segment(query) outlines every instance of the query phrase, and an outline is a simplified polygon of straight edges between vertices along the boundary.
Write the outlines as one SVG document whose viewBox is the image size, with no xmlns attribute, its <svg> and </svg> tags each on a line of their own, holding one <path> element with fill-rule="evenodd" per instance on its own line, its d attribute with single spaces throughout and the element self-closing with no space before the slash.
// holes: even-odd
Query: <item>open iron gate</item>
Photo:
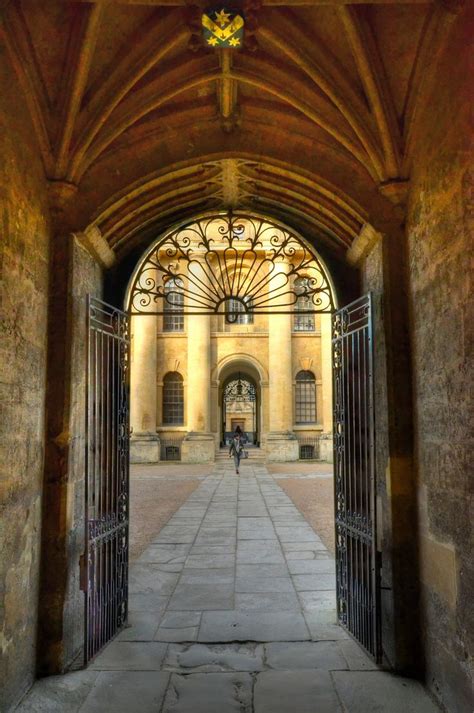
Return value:
<svg viewBox="0 0 474 713">
<path fill-rule="evenodd" d="M 88 297 L 88 310 L 86 441 L 86 483 L 85 554 L 82 580 L 85 593 L 85 663 L 91 660 L 98 652 L 126 623 L 128 606 L 128 542 L 129 508 L 129 318 L 125 313 L 93 297 Z"/>
<path fill-rule="evenodd" d="M 333 347 L 335 487 L 336 567 L 337 610 L 339 623 L 349 631 L 376 660 L 380 661 L 379 570 L 376 543 L 375 441 L 374 424 L 373 378 L 372 299 L 370 294 L 360 298 L 336 312 L 333 317 L 332 343 Z"/>
</svg>

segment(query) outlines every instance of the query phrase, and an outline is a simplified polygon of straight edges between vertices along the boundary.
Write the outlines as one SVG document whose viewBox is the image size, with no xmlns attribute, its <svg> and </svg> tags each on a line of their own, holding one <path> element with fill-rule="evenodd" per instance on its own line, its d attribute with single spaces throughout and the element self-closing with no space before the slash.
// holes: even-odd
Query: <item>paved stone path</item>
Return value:
<svg viewBox="0 0 474 713">
<path fill-rule="evenodd" d="M 31 713 L 198 713 L 436 713 L 437 709 L 419 684 L 379 670 L 335 622 L 334 562 L 320 539 L 262 464 L 245 464 L 237 478 L 228 463 L 220 463 L 182 505 L 132 567 L 130 574 L 130 625 L 97 658 L 88 670 L 39 681 L 19 710 Z"/>
</svg>

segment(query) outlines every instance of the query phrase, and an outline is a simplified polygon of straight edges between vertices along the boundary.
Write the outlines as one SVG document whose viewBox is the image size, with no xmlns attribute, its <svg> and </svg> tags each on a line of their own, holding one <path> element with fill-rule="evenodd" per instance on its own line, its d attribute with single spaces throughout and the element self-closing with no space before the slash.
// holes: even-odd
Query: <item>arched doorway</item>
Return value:
<svg viewBox="0 0 474 713">
<path fill-rule="evenodd" d="M 337 397 L 335 419 L 337 425 L 336 468 L 337 595 L 339 621 L 377 658 L 379 654 L 378 574 L 375 529 L 375 495 L 373 471 L 373 411 L 371 389 L 371 300 L 363 298 L 336 313 L 334 292 L 325 265 L 304 239 L 283 225 L 262 217 L 228 213 L 206 216 L 178 228 L 155 241 L 137 266 L 128 289 L 126 318 L 145 320 L 167 316 L 171 324 L 170 311 L 183 318 L 196 339 L 193 349 L 187 352 L 188 432 L 182 444 L 196 463 L 214 453 L 215 439 L 211 432 L 210 372 L 211 367 L 210 318 L 232 324 L 243 314 L 264 315 L 269 324 L 268 371 L 274 406 L 269 412 L 269 440 L 274 460 L 292 460 L 291 453 L 298 450 L 297 440 L 290 427 L 292 370 L 291 351 L 288 347 L 288 326 L 296 315 L 335 314 L 333 336 Z M 240 380 L 231 369 L 225 386 Z M 148 407 L 152 407 L 153 389 L 147 388 L 146 393 Z M 156 350 L 155 333 L 150 329 L 150 342 Z M 298 320 L 299 325 L 313 322 L 309 320 Z"/>
<path fill-rule="evenodd" d="M 238 427 L 244 435 L 245 443 L 250 446 L 260 446 L 259 390 L 253 378 L 239 371 L 232 374 L 223 385 L 221 398 L 222 430 L 221 446 L 227 446 Z"/>
</svg>

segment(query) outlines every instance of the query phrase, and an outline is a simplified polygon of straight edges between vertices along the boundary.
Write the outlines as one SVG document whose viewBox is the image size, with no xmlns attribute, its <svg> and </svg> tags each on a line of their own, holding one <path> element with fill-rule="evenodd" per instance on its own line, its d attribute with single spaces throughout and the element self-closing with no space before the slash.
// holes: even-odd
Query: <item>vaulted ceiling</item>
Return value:
<svg viewBox="0 0 474 713">
<path fill-rule="evenodd" d="M 245 46 L 238 50 L 218 50 L 206 47 L 201 38 L 200 20 L 204 4 L 175 0 L 104 0 L 77 2 L 66 0 L 19 0 L 6 3 L 1 16 L 1 35 L 27 101 L 41 151 L 45 173 L 55 197 L 72 216 L 77 230 L 93 224 L 119 258 L 164 225 L 208 209 L 243 208 L 271 214 L 313 234 L 335 254 L 342 257 L 365 223 L 392 219 L 403 199 L 409 179 L 413 127 L 424 83 L 443 43 L 456 2 L 402 2 L 387 0 L 348 4 L 341 0 L 252 0 L 229 3 L 242 11 L 246 24 Z"/>
</svg>

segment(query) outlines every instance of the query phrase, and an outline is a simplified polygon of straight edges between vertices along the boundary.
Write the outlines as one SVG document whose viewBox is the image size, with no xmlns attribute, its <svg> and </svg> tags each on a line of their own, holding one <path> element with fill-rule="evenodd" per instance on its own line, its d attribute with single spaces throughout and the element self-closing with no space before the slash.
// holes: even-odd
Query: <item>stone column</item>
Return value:
<svg viewBox="0 0 474 713">
<path fill-rule="evenodd" d="M 332 436 L 333 422 L 332 395 L 332 316 L 329 314 L 321 314 L 321 367 L 322 391 L 322 416 L 321 420 L 323 428 L 320 452 L 321 458 L 329 462 L 333 462 L 333 440 Z"/>
<path fill-rule="evenodd" d="M 157 434 L 157 317 L 153 315 L 141 315 L 132 318 L 131 330 L 132 336 L 131 393 L 130 423 L 132 430 L 130 445 L 130 459 L 132 463 L 151 463 L 159 461 L 160 451 L 159 438 Z"/>
<path fill-rule="evenodd" d="M 292 354 L 292 314 L 279 314 L 269 313 L 269 431 L 267 439 L 267 460 L 272 461 L 293 461 L 298 459 L 298 443 L 292 430 L 293 422 Z M 284 277 L 289 268 L 287 262 L 276 262 L 272 274 L 271 289 L 281 286 L 283 292 L 287 290 L 288 286 Z"/>
<path fill-rule="evenodd" d="M 210 419 L 211 413 L 210 400 L 211 352 L 210 333 L 211 317 L 207 315 L 189 314 L 187 321 L 187 356 L 188 362 L 187 375 L 187 417 L 188 433 L 183 442 L 181 452 L 182 460 L 186 462 L 212 462 L 215 457 L 215 437 L 210 433 L 211 427 Z M 197 272 L 198 268 L 194 264 L 193 271 L 201 280 L 205 280 L 205 273 L 202 269 Z"/>
</svg>

